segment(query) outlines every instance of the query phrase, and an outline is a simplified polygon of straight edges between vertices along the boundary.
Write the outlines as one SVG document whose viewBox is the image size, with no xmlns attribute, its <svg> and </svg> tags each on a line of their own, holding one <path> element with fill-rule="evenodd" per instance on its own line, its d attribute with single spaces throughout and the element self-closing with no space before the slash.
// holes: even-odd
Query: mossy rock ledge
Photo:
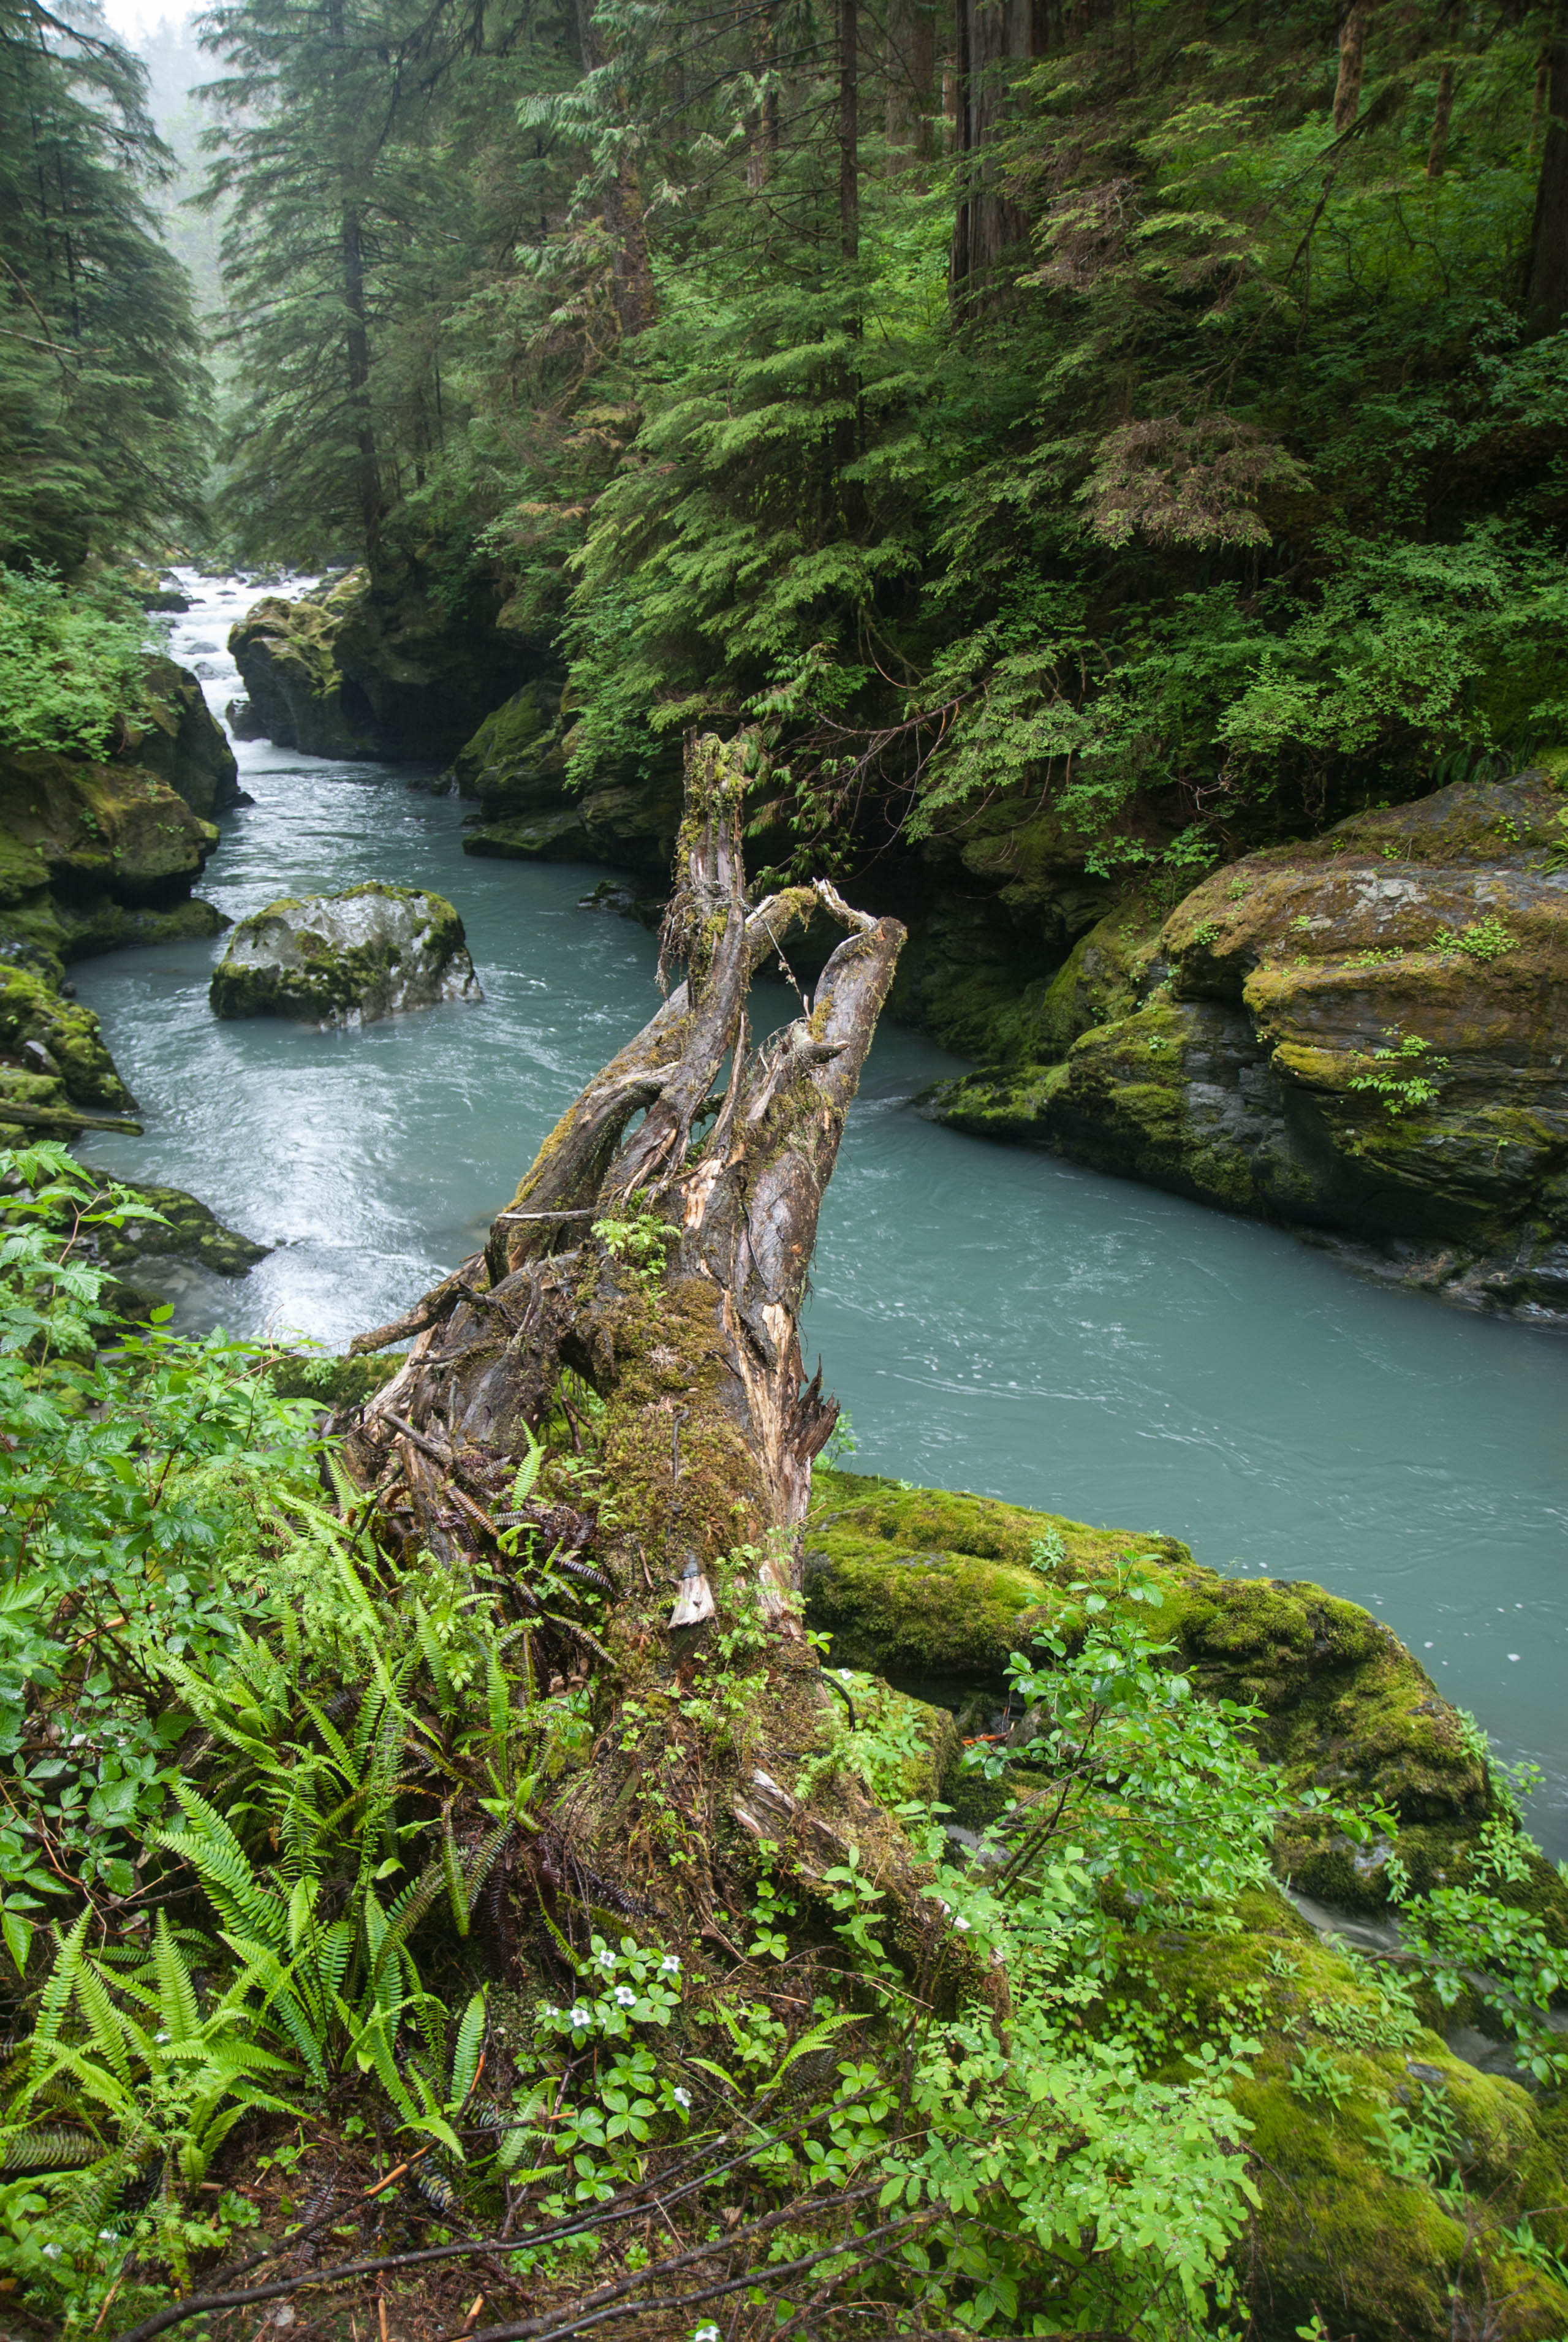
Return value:
<svg viewBox="0 0 1568 2342">
<path fill-rule="evenodd" d="M 1009 1655 L 1076 1605 L 1069 1583 L 1111 1580 L 1130 1556 L 1142 1562 L 1163 1600 L 1149 1620 L 1200 1693 L 1261 1707 L 1259 1753 L 1283 1766 L 1293 1786 L 1377 1798 L 1399 1818 L 1398 1850 L 1417 1889 L 1460 1880 L 1465 1853 L 1499 1807 L 1479 1736 L 1388 1626 L 1363 1608 L 1310 1582 L 1231 1578 L 1196 1563 L 1186 1545 L 1164 1536 L 1101 1528 L 968 1493 L 924 1489 L 817 1467 L 805 1542 L 805 1586 L 810 1626 L 831 1634 L 834 1662 L 876 1674 L 910 1694 L 955 1708 L 967 1733 L 990 1727 L 999 1706 Z M 1278 1873 L 1300 1892 L 1340 1910 L 1375 1913 L 1386 1906 L 1385 1841 L 1361 1847 L 1326 1825 L 1282 1828 L 1274 1847 Z M 1539 1859 L 1525 1896 L 1557 1943 L 1568 1947 L 1568 1891 L 1552 1865 Z M 963 1784 L 948 1791 L 962 1803 L 972 1792 Z"/>
<path fill-rule="evenodd" d="M 1316 1836 L 1281 1830 L 1274 1850 L 1279 1887 L 1247 1893 L 1231 1914 L 1128 1937 L 1113 1996 L 1084 2012 L 1088 2029 L 1146 2005 L 1172 2032 L 1163 2080 L 1181 2082 L 1185 2040 L 1248 2036 L 1248 2058 L 1226 2089 L 1242 2118 L 1260 2206 L 1232 2257 L 1244 2327 L 1256 2342 L 1287 2342 L 1318 2317 L 1334 2342 L 1440 2342 L 1487 2331 L 1500 2342 L 1554 2342 L 1568 2331 L 1568 2291 L 1535 2248 L 1568 2246 L 1568 2109 L 1561 2093 L 1537 2097 L 1472 2054 L 1479 2037 L 1422 1994 L 1412 2015 L 1392 2023 L 1374 1973 L 1350 1950 L 1357 1927 L 1387 1939 L 1385 1842 L 1362 1848 L 1327 1828 Z M 1374 1793 L 1399 1816 L 1398 1847 L 1418 1887 L 1462 1879 L 1466 1851 L 1498 1805 L 1480 1738 L 1387 1627 L 1362 1608 L 1309 1583 L 1230 1579 L 1200 1566 L 1179 1540 L 1094 1526 L 997 1500 L 818 1467 L 804 1541 L 808 1624 L 832 1635 L 832 1657 L 956 1713 L 961 1734 L 1009 1728 L 1000 1696 L 1007 1657 L 1049 1624 L 1073 1636 L 1084 1581 L 1107 1586 L 1134 1558 L 1163 1600 L 1140 1616 L 1201 1694 L 1261 1707 L 1258 1753 L 1281 1764 L 1293 1785 Z M 1384 2143 L 1389 2127 L 1436 2110 L 1458 2139 L 1463 2196 L 1399 2162 Z M 1553 1867 L 1537 1857 L 1530 1884 L 1508 1892 L 1535 1910 L 1556 1942 L 1568 1944 L 1568 1895 Z M 959 1772 L 952 1741 L 941 1791 L 958 1833 L 984 1821 L 999 1793 Z M 1298 2071 L 1306 2050 L 1333 2060 L 1338 2102 L 1320 2093 Z M 1527 2213 L 1536 2245 L 1518 2249 Z"/>
<path fill-rule="evenodd" d="M 208 997 L 219 1018 L 271 1015 L 332 1026 L 352 1026 L 446 1001 L 478 1001 L 484 997 L 465 943 L 464 926 L 453 905 L 436 894 L 371 882 L 334 896 L 278 899 L 236 926 L 211 982 Z"/>
<path fill-rule="evenodd" d="M 1456 784 L 1415 802 L 1353 816 L 1317 839 L 1259 852 L 1213 873 L 1139 942 L 1124 907 L 1100 923 L 1046 991 L 1011 1064 L 986 1067 L 936 1093 L 932 1110 L 950 1126 L 979 1135 L 1037 1141 L 1080 1160 L 1224 1207 L 1318 1231 L 1366 1269 L 1472 1306 L 1539 1318 L 1568 1316 L 1568 798 L 1556 774 L 1539 768 L 1497 782 Z"/>
</svg>

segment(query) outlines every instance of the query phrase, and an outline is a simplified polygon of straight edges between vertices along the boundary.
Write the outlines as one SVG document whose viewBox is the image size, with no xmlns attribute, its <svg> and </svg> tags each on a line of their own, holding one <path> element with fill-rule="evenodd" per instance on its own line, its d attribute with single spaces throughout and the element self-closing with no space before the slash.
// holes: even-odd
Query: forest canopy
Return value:
<svg viewBox="0 0 1568 2342">
<path fill-rule="evenodd" d="M 1040 794 L 1096 868 L 1187 876 L 1254 841 L 1520 757 L 1560 732 L 1568 48 L 1538 10 L 1293 6 L 938 5 L 529 7 L 247 1 L 204 20 L 221 72 L 212 200 L 228 204 L 229 332 L 240 364 L 220 508 L 235 545 L 258 557 L 368 559 L 388 582 L 414 575 L 450 617 L 498 597 L 567 684 L 569 767 L 577 779 L 668 766 L 693 721 L 766 725 L 783 784 L 758 814 L 772 847 L 806 860 L 886 833 L 944 828 L 998 788 Z"/>
</svg>

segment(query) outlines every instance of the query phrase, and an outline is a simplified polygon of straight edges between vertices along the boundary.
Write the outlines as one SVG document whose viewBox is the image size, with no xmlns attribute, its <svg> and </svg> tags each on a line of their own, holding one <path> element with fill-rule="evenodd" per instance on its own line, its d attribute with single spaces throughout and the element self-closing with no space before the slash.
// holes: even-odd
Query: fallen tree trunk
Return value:
<svg viewBox="0 0 1568 2342">
<path fill-rule="evenodd" d="M 820 1206 L 905 931 L 852 910 L 825 882 L 748 903 L 739 840 L 747 745 L 706 737 L 688 745 L 685 813 L 660 962 L 684 960 L 685 980 L 564 1115 L 478 1253 L 399 1321 L 357 1341 L 360 1351 L 414 1336 L 403 1368 L 343 1426 L 349 1466 L 404 1551 L 503 1570 L 544 1694 L 588 1679 L 596 1739 L 552 1818 L 557 1854 L 531 1856 L 554 1927 L 594 1912 L 654 1911 L 678 1933 L 729 1939 L 759 1838 L 780 1843 L 808 1886 L 856 1854 L 882 1882 L 906 1969 L 928 1971 L 937 1932 L 907 1840 L 849 1774 L 822 1760 L 844 1718 L 799 1625 L 802 1529 L 812 1468 L 838 1410 L 803 1368 L 798 1326 Z M 754 1048 L 745 1006 L 753 976 L 819 905 L 847 930 L 798 1017 Z"/>
</svg>

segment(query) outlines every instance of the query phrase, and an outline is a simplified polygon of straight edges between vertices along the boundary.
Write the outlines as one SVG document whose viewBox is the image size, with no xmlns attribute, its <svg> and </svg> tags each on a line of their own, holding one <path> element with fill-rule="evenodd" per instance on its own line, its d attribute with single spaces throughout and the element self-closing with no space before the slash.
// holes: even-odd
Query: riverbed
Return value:
<svg viewBox="0 0 1568 2342">
<path fill-rule="evenodd" d="M 1028 1152 L 973 1140 L 924 1121 L 914 1100 L 960 1064 L 922 1037 L 885 1024 L 877 1038 L 823 1216 L 804 1338 L 854 1423 L 855 1468 L 992 1493 L 1086 1520 L 1174 1533 L 1223 1571 L 1313 1579 L 1369 1606 L 1413 1646 L 1446 1694 L 1477 1714 L 1505 1756 L 1543 1767 L 1531 1825 L 1553 1854 L 1568 1857 L 1568 1497 L 1562 1460 L 1568 1338 L 1371 1284 L 1289 1236 Z M 465 858 L 458 800 L 411 791 L 405 770 L 311 758 L 255 742 L 236 750 L 251 806 L 228 814 L 201 893 L 235 918 L 281 894 L 335 890 L 368 877 L 437 888 L 462 913 L 485 996 L 340 1035 L 261 1020 L 218 1024 L 205 991 L 222 941 L 116 952 L 72 970 L 140 1105 L 145 1138 L 95 1138 L 81 1150 L 95 1166 L 190 1189 L 235 1227 L 277 1248 L 243 1282 L 181 1270 L 169 1286 L 182 1325 L 304 1336 L 339 1349 L 355 1331 L 392 1316 L 475 1246 L 561 1109 L 656 1006 L 654 939 L 632 921 L 580 905 L 604 871 Z M 196 596 L 169 640 L 219 712 L 240 686 L 224 638 L 254 595 L 236 581 L 185 581 Z"/>
</svg>

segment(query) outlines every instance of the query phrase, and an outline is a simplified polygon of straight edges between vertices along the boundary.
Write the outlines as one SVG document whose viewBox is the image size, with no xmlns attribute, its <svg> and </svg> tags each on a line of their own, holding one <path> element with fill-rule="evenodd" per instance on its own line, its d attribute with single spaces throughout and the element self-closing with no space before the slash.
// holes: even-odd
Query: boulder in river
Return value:
<svg viewBox="0 0 1568 2342">
<path fill-rule="evenodd" d="M 209 986 L 211 1005 L 221 1018 L 269 1015 L 310 1021 L 325 1027 L 354 1026 L 441 1002 L 482 999 L 459 916 L 450 902 L 433 893 L 369 882 L 335 896 L 278 899 L 238 925 Z"/>
</svg>

